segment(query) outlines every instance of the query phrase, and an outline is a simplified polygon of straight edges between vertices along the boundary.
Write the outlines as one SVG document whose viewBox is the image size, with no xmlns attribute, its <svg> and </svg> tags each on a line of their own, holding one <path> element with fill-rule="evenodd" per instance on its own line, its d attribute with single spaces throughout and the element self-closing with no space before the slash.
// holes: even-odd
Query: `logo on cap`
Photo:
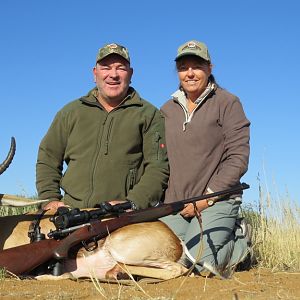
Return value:
<svg viewBox="0 0 300 300">
<path fill-rule="evenodd" d="M 114 43 L 110 44 L 109 44 L 105 47 L 111 48 L 109 49 L 114 49 L 118 48 L 118 45 Z"/>
<path fill-rule="evenodd" d="M 197 44 L 193 41 L 188 42 L 186 45 L 183 46 L 182 51 L 188 49 L 195 50 L 197 49 L 202 50 L 202 48 Z"/>
<path fill-rule="evenodd" d="M 195 42 L 189 42 L 187 45 L 188 48 L 196 48 L 196 46 Z"/>
</svg>

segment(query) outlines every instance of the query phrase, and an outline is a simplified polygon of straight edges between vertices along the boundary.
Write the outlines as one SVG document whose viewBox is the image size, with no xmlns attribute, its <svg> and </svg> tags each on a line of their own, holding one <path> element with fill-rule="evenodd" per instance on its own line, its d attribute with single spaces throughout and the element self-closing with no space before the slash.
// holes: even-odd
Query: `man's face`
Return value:
<svg viewBox="0 0 300 300">
<path fill-rule="evenodd" d="M 116 54 L 112 54 L 99 61 L 96 65 L 93 70 L 94 75 L 94 79 L 98 88 L 99 94 L 102 100 L 106 101 L 107 103 L 116 104 L 120 103 L 126 97 L 133 71 L 129 64 L 125 59 L 120 56 Z"/>
</svg>

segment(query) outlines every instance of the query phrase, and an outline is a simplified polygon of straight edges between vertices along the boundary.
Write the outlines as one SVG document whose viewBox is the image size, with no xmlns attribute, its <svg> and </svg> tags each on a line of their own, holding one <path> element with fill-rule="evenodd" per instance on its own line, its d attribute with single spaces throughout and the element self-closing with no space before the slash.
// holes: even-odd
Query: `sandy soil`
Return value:
<svg viewBox="0 0 300 300">
<path fill-rule="evenodd" d="M 84 280 L 74 281 L 70 280 L 48 281 L 41 282 L 34 280 L 5 279 L 0 281 L 0 298 L 3 299 L 131 299 L 135 300 L 144 299 L 166 300 L 173 299 L 180 300 L 193 299 L 228 299 L 232 300 L 243 299 L 300 299 L 300 273 L 273 273 L 269 270 L 261 269 L 253 269 L 249 271 L 235 273 L 232 279 L 226 280 L 222 280 L 215 278 L 196 277 L 192 278 L 179 278 L 167 281 L 156 283 L 139 283 L 139 287 L 135 285 L 121 285 L 116 284 L 100 283 L 101 294 L 90 280 Z"/>
</svg>

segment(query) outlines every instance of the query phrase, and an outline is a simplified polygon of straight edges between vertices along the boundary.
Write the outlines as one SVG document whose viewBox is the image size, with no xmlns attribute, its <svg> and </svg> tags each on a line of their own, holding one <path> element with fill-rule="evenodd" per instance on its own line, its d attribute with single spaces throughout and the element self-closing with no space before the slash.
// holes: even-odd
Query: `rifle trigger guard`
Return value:
<svg viewBox="0 0 300 300">
<path fill-rule="evenodd" d="M 86 241 L 81 241 L 82 244 L 86 251 L 92 252 L 93 251 L 98 248 L 98 243 L 96 239 L 93 239 L 93 240 L 87 243 Z"/>
</svg>

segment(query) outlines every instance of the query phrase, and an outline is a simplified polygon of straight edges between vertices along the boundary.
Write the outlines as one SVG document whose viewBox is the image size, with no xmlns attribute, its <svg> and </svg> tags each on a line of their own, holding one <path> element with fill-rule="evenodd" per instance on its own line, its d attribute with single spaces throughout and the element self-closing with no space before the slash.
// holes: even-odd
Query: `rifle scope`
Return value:
<svg viewBox="0 0 300 300">
<path fill-rule="evenodd" d="M 54 224 L 57 230 L 61 230 L 80 225 L 87 223 L 93 220 L 96 220 L 104 216 L 106 217 L 115 216 L 123 212 L 128 209 L 131 209 L 131 203 L 127 202 L 113 205 L 107 202 L 102 202 L 104 203 L 98 204 L 99 208 L 88 211 L 84 210 L 80 210 L 79 208 L 70 209 L 66 207 L 59 207 L 53 217 L 50 217 L 50 221 Z"/>
</svg>

